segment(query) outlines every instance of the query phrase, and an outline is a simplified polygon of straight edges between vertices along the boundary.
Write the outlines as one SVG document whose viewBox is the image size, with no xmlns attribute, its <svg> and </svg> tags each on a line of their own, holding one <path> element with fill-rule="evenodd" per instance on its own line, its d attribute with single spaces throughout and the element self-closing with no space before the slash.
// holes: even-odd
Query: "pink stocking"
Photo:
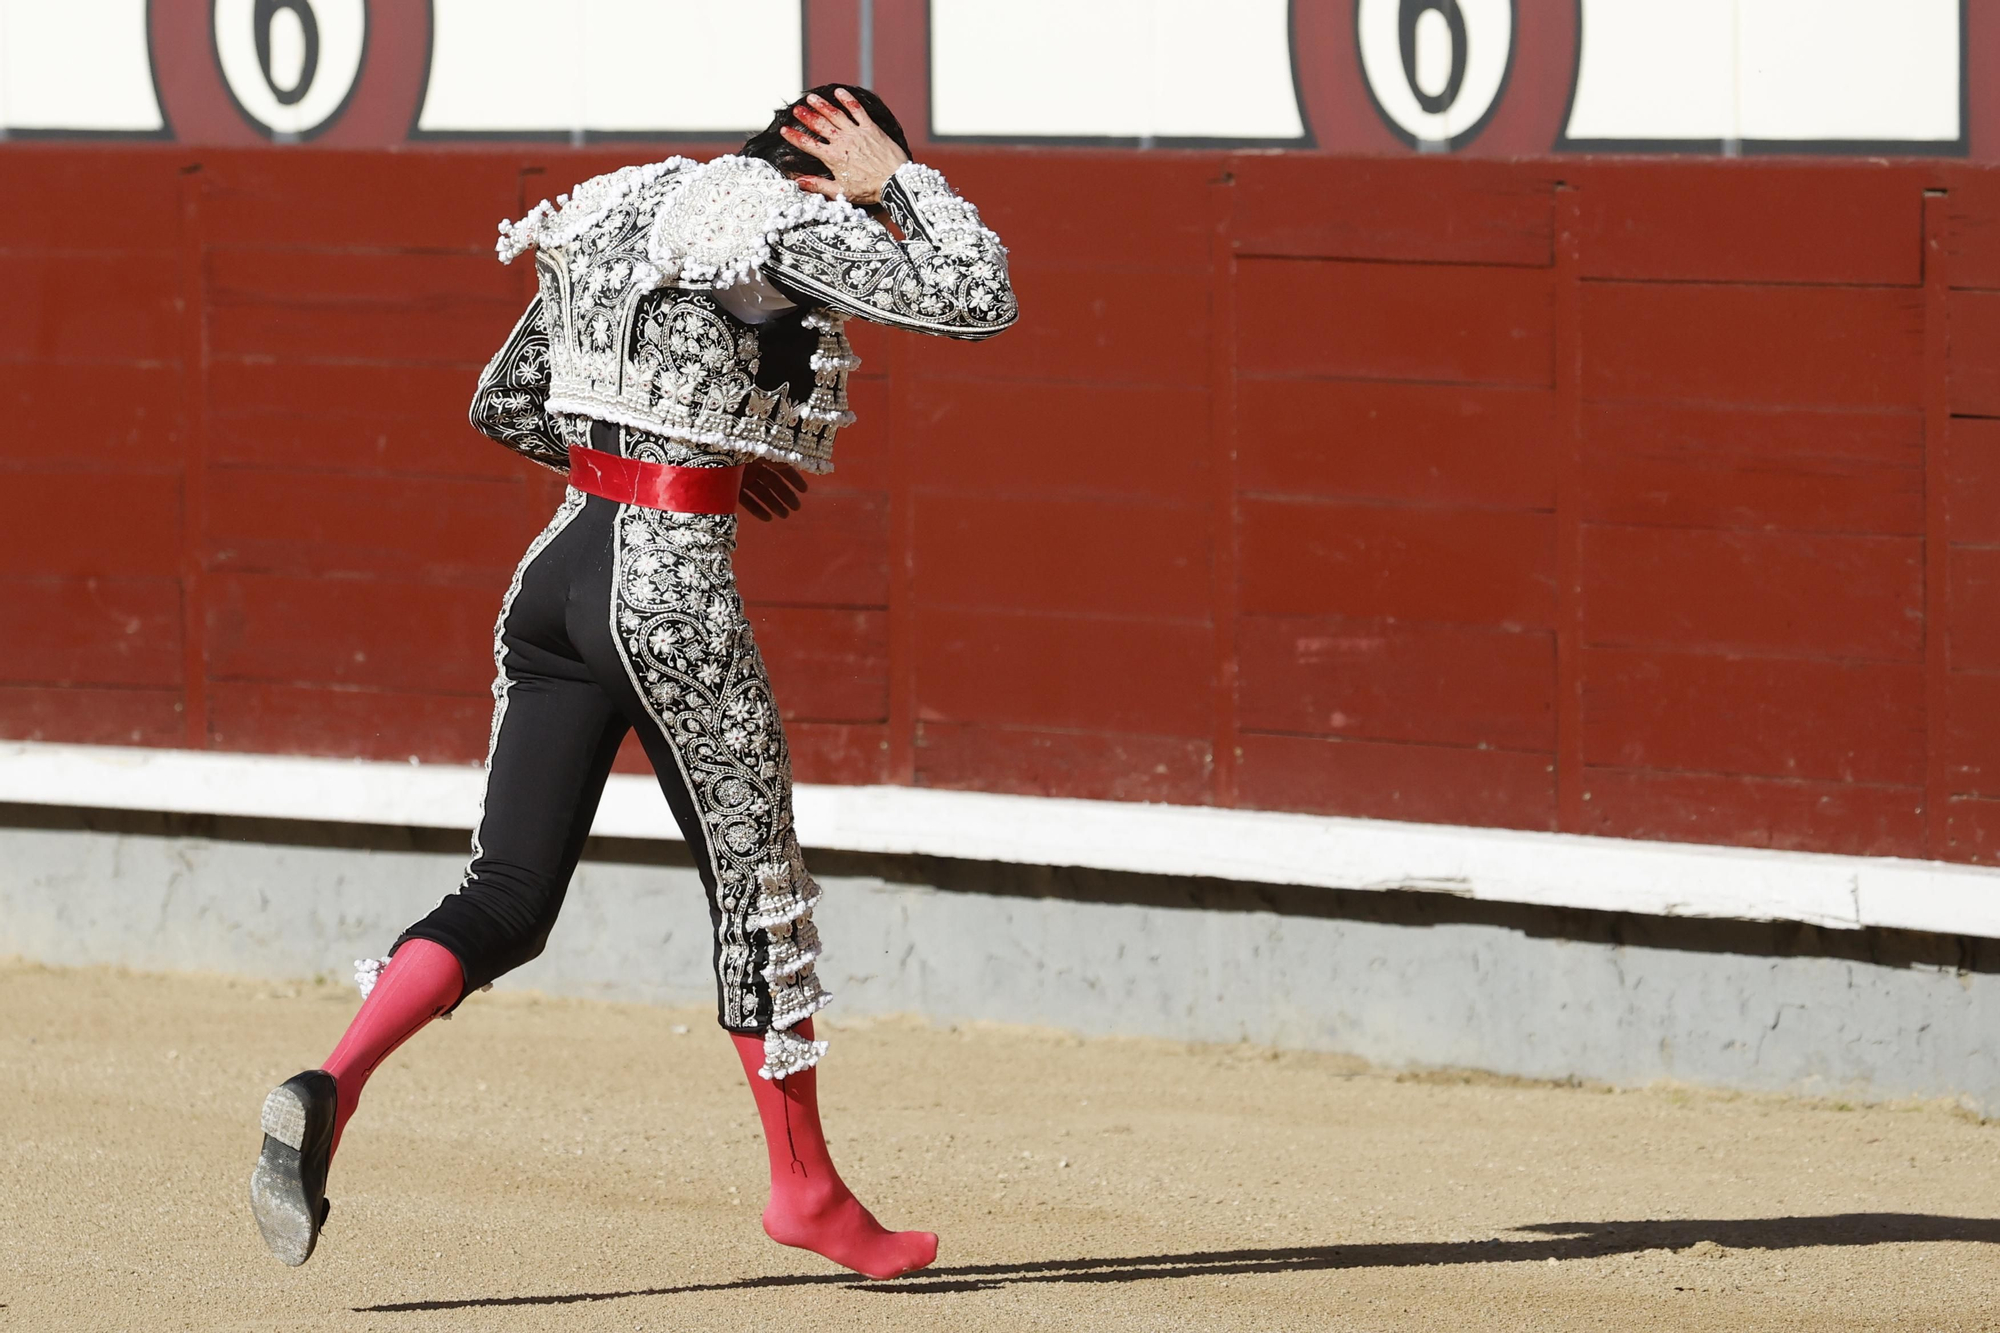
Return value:
<svg viewBox="0 0 2000 1333">
<path fill-rule="evenodd" d="M 337 1152 L 342 1131 L 354 1112 L 367 1079 L 386 1057 L 423 1026 L 455 1004 L 463 992 L 463 972 L 455 955 L 431 940 L 408 939 L 397 949 L 323 1068 L 336 1080 L 337 1102 L 332 1149 Z"/>
<path fill-rule="evenodd" d="M 755 1097 L 767 1142 L 771 1175 L 771 1196 L 762 1218 L 766 1233 L 780 1243 L 812 1251 L 872 1278 L 891 1278 L 929 1265 L 936 1256 L 938 1237 L 925 1231 L 890 1232 L 882 1227 L 842 1182 L 831 1160 L 820 1125 L 816 1095 L 816 1069 L 809 1068 L 775 1081 L 759 1075 L 766 1056 L 762 1035 L 731 1034 Z M 808 1019 L 793 1030 L 811 1041 L 812 1027 Z"/>
</svg>

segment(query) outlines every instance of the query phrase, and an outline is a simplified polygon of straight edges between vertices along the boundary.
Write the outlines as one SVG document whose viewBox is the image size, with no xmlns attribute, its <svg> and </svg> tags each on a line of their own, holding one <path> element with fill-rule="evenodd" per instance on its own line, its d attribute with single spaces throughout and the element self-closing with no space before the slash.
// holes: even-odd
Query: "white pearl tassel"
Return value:
<svg viewBox="0 0 2000 1333">
<path fill-rule="evenodd" d="M 825 1040 L 808 1041 L 791 1031 L 774 1028 L 766 1032 L 764 1065 L 758 1070 L 760 1077 L 778 1082 L 788 1076 L 816 1066 L 825 1055 L 828 1044 Z"/>
<path fill-rule="evenodd" d="M 355 961 L 355 982 L 364 1000 L 371 994 L 383 970 L 387 965 L 388 959 L 362 959 Z"/>
</svg>

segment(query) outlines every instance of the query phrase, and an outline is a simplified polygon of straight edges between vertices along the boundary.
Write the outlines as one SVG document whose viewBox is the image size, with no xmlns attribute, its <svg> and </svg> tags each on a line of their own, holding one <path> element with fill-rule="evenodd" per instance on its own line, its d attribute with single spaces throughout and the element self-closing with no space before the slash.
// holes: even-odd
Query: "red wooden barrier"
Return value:
<svg viewBox="0 0 2000 1333">
<path fill-rule="evenodd" d="M 739 566 L 806 778 L 1195 803 L 2000 862 L 2000 170 L 1946 163 L 1343 160 L 1321 156 L 965 151 L 932 154 L 1009 241 L 1025 314 L 1017 331 L 976 347 L 862 330 L 857 426 L 800 517 L 747 526 Z M 20 738 L 468 761 L 484 750 L 492 618 L 512 567 L 561 485 L 471 432 L 462 416 L 474 376 L 525 300 L 530 272 L 491 261 L 493 223 L 614 159 L 531 150 L 305 154 L 45 147 L 0 151 L 0 194 L 21 202 L 1 247 L 0 732 Z"/>
</svg>

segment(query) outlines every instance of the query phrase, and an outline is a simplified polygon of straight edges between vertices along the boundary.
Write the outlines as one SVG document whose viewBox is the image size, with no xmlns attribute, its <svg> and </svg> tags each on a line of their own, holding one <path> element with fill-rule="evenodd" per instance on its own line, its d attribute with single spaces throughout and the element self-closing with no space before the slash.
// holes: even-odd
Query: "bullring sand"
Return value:
<svg viewBox="0 0 2000 1333">
<path fill-rule="evenodd" d="M 1141 1330 L 2000 1329 L 2000 1129 L 1943 1106 L 1878 1107 L 1659 1088 L 1622 1091 L 1371 1070 L 1341 1057 L 888 1021 L 834 1023 L 821 1089 L 831 1141 L 849 1179 L 885 1222 L 942 1233 L 938 1266 L 895 1283 L 867 1283 L 761 1237 L 763 1149 L 732 1052 L 706 1013 L 514 994 L 485 995 L 420 1035 L 377 1076 L 332 1173 L 334 1212 L 319 1252 L 305 1269 L 287 1270 L 263 1252 L 243 1201 L 263 1092 L 328 1050 L 356 1003 L 347 987 L 0 964 L 0 1333 L 13 1330 L 837 1330 Z"/>
</svg>

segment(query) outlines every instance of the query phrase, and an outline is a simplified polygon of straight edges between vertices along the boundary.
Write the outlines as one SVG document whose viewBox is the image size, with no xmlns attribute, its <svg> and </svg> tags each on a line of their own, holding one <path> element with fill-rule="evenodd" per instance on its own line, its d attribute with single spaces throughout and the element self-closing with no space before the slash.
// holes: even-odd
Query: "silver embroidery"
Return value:
<svg viewBox="0 0 2000 1333">
<path fill-rule="evenodd" d="M 789 1030 L 830 1001 L 815 972 L 820 942 L 810 915 L 820 890 L 805 868 L 792 824 L 790 763 L 783 730 L 731 570 L 737 520 L 732 516 L 678 514 L 627 505 L 614 520 L 611 629 L 634 688 L 671 747 L 704 826 L 717 893 L 721 1020 L 729 1028 L 767 1029 L 765 1077 L 780 1078 L 817 1062 L 825 1044 L 806 1041 Z M 627 436 L 628 456 L 685 466 L 733 462 L 729 455 L 695 454 L 682 443 Z"/>
<path fill-rule="evenodd" d="M 851 314 L 899 327 L 971 339 L 997 334 L 1018 316 L 1003 247 L 973 209 L 931 168 L 906 163 L 885 189 L 885 202 L 906 233 L 906 242 L 853 206 L 801 190 L 767 163 L 731 155 L 702 165 L 678 158 L 609 173 L 501 228 L 503 260 L 535 246 L 549 362 L 542 411 L 578 413 L 697 447 L 778 458 L 811 472 L 830 471 L 834 435 L 853 420 L 847 397 L 847 377 L 859 365 L 842 326 Z M 805 320 L 818 339 L 810 361 L 812 383 L 759 387 L 760 329 L 729 318 L 712 292 L 765 272 L 783 287 L 825 308 Z M 490 411 L 525 420 L 526 405 L 495 390 Z"/>
<path fill-rule="evenodd" d="M 544 304 L 538 295 L 518 321 L 507 340 L 481 373 L 469 411 L 471 424 L 485 434 L 535 462 L 560 472 L 568 471 L 567 451 L 554 434 L 544 406 L 550 380 L 549 341 L 543 318 Z"/>
<path fill-rule="evenodd" d="M 765 1047 L 765 1063 L 758 1073 L 764 1078 L 778 1080 L 816 1065 L 826 1052 L 828 1043 L 824 1040 L 808 1041 L 791 1031 L 773 1029 L 766 1034 Z"/>
<path fill-rule="evenodd" d="M 884 202 L 907 238 L 900 246 L 884 227 L 867 218 L 797 227 L 782 236 L 767 267 L 772 278 L 847 312 L 882 324 L 967 339 L 987 338 L 1009 327 L 1018 318 L 1018 306 L 1008 278 L 1006 252 L 996 235 L 984 227 L 974 206 L 951 191 L 942 174 L 923 164 L 909 163 L 898 169 L 884 190 Z"/>
<path fill-rule="evenodd" d="M 856 213 L 850 205 L 801 190 L 766 161 L 728 154 L 686 173 L 655 210 L 647 247 L 648 258 L 676 285 L 687 288 L 724 288 L 751 279 L 770 258 L 770 242 L 790 228 L 811 221 L 841 220 Z"/>
<path fill-rule="evenodd" d="M 753 331 L 718 350 L 702 339 L 693 352 L 667 350 L 668 332 L 699 310 L 725 320 L 712 291 L 755 277 L 778 236 L 803 225 L 865 218 L 849 205 L 803 191 L 762 160 L 726 156 L 702 165 L 678 158 L 599 176 L 502 229 L 501 258 L 507 261 L 534 245 L 548 334 L 547 410 L 578 413 L 685 442 L 778 458 L 812 472 L 830 471 L 833 434 L 851 421 L 844 385 L 856 362 L 837 319 L 821 321 L 814 383 L 756 389 L 757 336 Z"/>
</svg>

